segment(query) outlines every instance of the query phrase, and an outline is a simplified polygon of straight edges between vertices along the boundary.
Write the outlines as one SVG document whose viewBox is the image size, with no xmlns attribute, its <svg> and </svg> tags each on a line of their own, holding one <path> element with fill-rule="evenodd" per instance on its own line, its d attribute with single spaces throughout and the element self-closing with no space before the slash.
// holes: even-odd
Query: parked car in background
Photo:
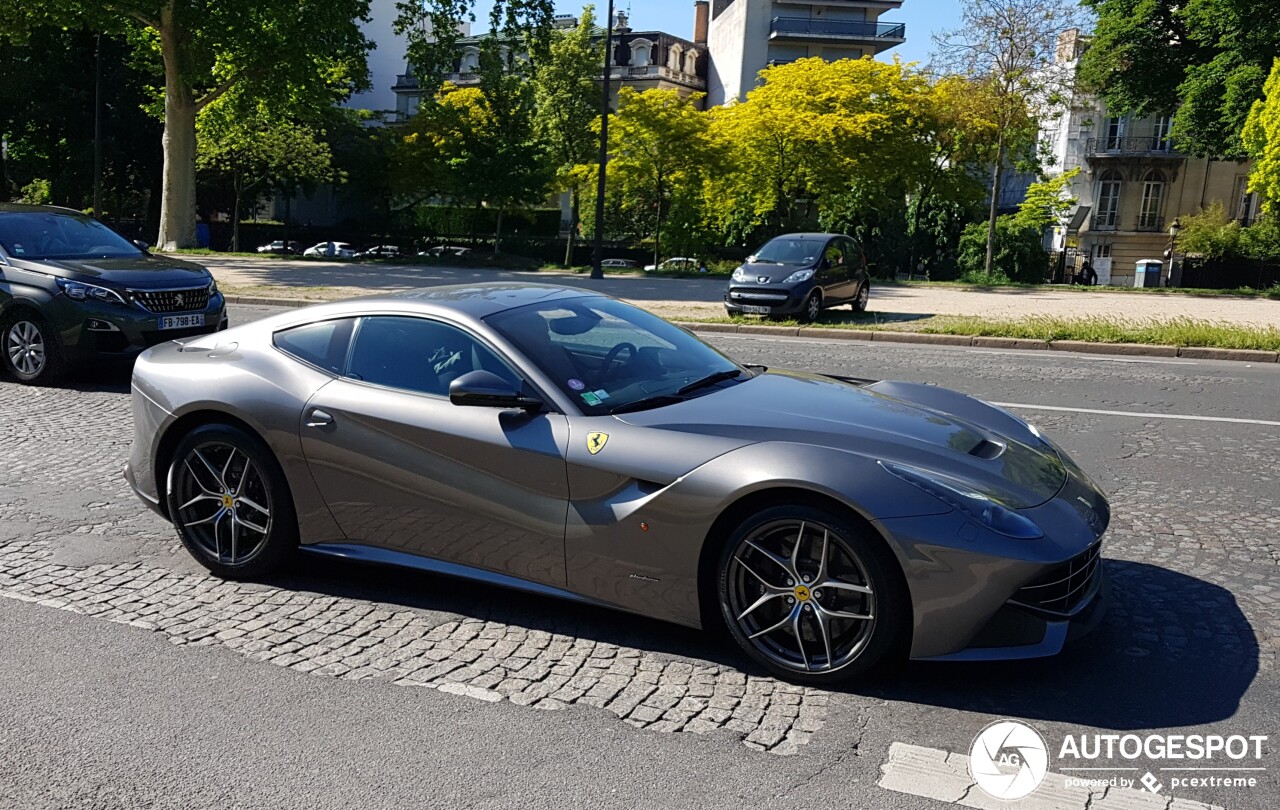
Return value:
<svg viewBox="0 0 1280 810">
<path fill-rule="evenodd" d="M 288 255 L 296 255 L 302 253 L 302 247 L 300 243 L 296 241 L 291 241 L 277 240 L 266 245 L 258 246 L 257 252 L 263 254 Z"/>
<path fill-rule="evenodd" d="M 463 246 L 449 245 L 439 245 L 427 249 L 417 254 L 422 257 L 432 257 L 436 258 L 447 257 L 452 257 L 461 258 L 465 257 L 471 252 L 471 248 Z"/>
<path fill-rule="evenodd" d="M 814 321 L 824 308 L 850 303 L 855 312 L 865 312 L 869 299 L 870 284 L 865 255 L 860 245 L 848 236 L 826 233 L 799 233 L 780 236 L 771 240 L 734 272 L 724 298 L 728 314 L 752 314 L 772 316 L 792 315 L 805 322 Z"/>
<path fill-rule="evenodd" d="M 378 245 L 366 249 L 357 254 L 357 258 L 396 258 L 402 255 L 402 252 L 398 246 L 392 245 Z"/>
<path fill-rule="evenodd" d="M 209 270 L 192 263 L 154 255 L 90 217 L 68 209 L 0 204 L 0 364 L 22 383 L 49 383 L 75 364 L 109 358 L 130 359 L 150 347 L 173 339 L 202 335 L 228 327 L 224 301 Z"/>
<path fill-rule="evenodd" d="M 697 272 L 706 273 L 707 269 L 705 263 L 698 259 L 685 257 L 672 257 L 656 265 L 648 265 L 644 267 L 645 272 Z"/>
<path fill-rule="evenodd" d="M 330 242 L 319 243 L 303 251 L 303 257 L 338 258 L 353 258 L 357 255 L 357 251 L 351 244 L 343 242 Z"/>
<path fill-rule="evenodd" d="M 626 259 L 615 258 L 613 259 L 604 259 L 601 263 L 602 267 L 608 269 L 635 269 L 641 266 L 637 261 Z"/>
</svg>

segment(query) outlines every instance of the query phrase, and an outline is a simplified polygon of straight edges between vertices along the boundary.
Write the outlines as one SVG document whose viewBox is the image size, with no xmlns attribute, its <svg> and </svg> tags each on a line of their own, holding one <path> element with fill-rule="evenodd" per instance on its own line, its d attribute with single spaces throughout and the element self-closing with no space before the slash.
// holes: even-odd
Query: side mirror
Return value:
<svg viewBox="0 0 1280 810">
<path fill-rule="evenodd" d="M 138 248 L 144 253 L 150 253 L 150 245 L 144 241 L 137 239 L 133 239 L 135 240 L 131 240 L 132 244 Z"/>
<path fill-rule="evenodd" d="M 476 370 L 463 375 L 452 381 L 449 387 L 449 395 L 451 403 L 458 406 L 483 407 L 505 409 L 537 410 L 543 406 L 543 402 L 536 398 L 526 396 L 508 381 L 488 371 Z"/>
</svg>

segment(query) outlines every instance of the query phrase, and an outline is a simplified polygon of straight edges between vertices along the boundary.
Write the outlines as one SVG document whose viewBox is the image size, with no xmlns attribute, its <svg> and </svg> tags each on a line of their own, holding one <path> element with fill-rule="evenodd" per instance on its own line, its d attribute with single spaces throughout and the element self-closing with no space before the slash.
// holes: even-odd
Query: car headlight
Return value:
<svg viewBox="0 0 1280 810">
<path fill-rule="evenodd" d="M 748 275 L 744 266 L 739 266 L 732 274 L 732 280 L 736 282 L 744 282 L 748 280 Z"/>
<path fill-rule="evenodd" d="M 1044 534 L 1035 523 L 1026 517 L 996 502 L 986 495 L 973 490 L 954 480 L 946 479 L 916 468 L 880 461 L 881 465 L 886 471 L 926 492 L 951 507 L 967 514 L 983 526 L 999 534 L 1016 539 L 1038 539 Z"/>
<path fill-rule="evenodd" d="M 814 269 L 806 269 L 795 272 L 786 278 L 784 283 L 797 283 L 810 280 L 814 275 Z"/>
<path fill-rule="evenodd" d="M 110 289 L 90 284 L 60 278 L 56 281 L 60 290 L 73 300 L 80 301 L 90 300 L 127 305 L 125 299 L 118 293 Z"/>
<path fill-rule="evenodd" d="M 219 292 L 216 280 L 211 277 L 208 287 L 208 292 L 210 297 L 216 296 Z"/>
</svg>

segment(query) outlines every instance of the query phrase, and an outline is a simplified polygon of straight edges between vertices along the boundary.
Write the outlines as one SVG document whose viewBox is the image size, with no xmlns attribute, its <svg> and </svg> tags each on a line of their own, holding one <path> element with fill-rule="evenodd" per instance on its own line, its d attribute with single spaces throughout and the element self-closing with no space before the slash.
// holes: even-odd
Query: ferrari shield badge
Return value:
<svg viewBox="0 0 1280 810">
<path fill-rule="evenodd" d="M 609 434 L 600 432 L 593 432 L 588 434 L 587 441 L 587 448 L 590 454 L 594 455 L 599 453 L 605 446 L 609 438 Z"/>
</svg>

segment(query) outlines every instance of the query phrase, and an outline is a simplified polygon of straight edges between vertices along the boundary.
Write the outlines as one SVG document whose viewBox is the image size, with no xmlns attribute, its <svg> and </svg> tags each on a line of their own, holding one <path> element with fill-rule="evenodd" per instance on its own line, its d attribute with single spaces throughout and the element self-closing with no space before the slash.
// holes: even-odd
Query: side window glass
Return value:
<svg viewBox="0 0 1280 810">
<path fill-rule="evenodd" d="M 476 370 L 487 370 L 518 386 L 521 379 L 484 344 L 458 328 L 428 319 L 397 316 L 374 316 L 364 318 L 355 336 L 348 376 L 369 383 L 447 398 L 450 382 L 467 373 Z"/>
<path fill-rule="evenodd" d="M 843 271 L 844 259 L 844 254 L 841 248 L 839 240 L 833 240 L 827 247 L 824 253 L 826 267 L 828 271 L 834 274 L 838 274 Z"/>
<path fill-rule="evenodd" d="M 865 268 L 865 256 L 859 244 L 853 240 L 849 239 L 844 241 L 844 248 L 846 255 L 846 262 L 849 267 L 851 272 L 857 272 Z"/>
<path fill-rule="evenodd" d="M 274 334 L 274 344 L 281 350 L 299 359 L 335 374 L 341 374 L 355 320 L 349 318 L 319 322 L 291 328 Z"/>
</svg>

